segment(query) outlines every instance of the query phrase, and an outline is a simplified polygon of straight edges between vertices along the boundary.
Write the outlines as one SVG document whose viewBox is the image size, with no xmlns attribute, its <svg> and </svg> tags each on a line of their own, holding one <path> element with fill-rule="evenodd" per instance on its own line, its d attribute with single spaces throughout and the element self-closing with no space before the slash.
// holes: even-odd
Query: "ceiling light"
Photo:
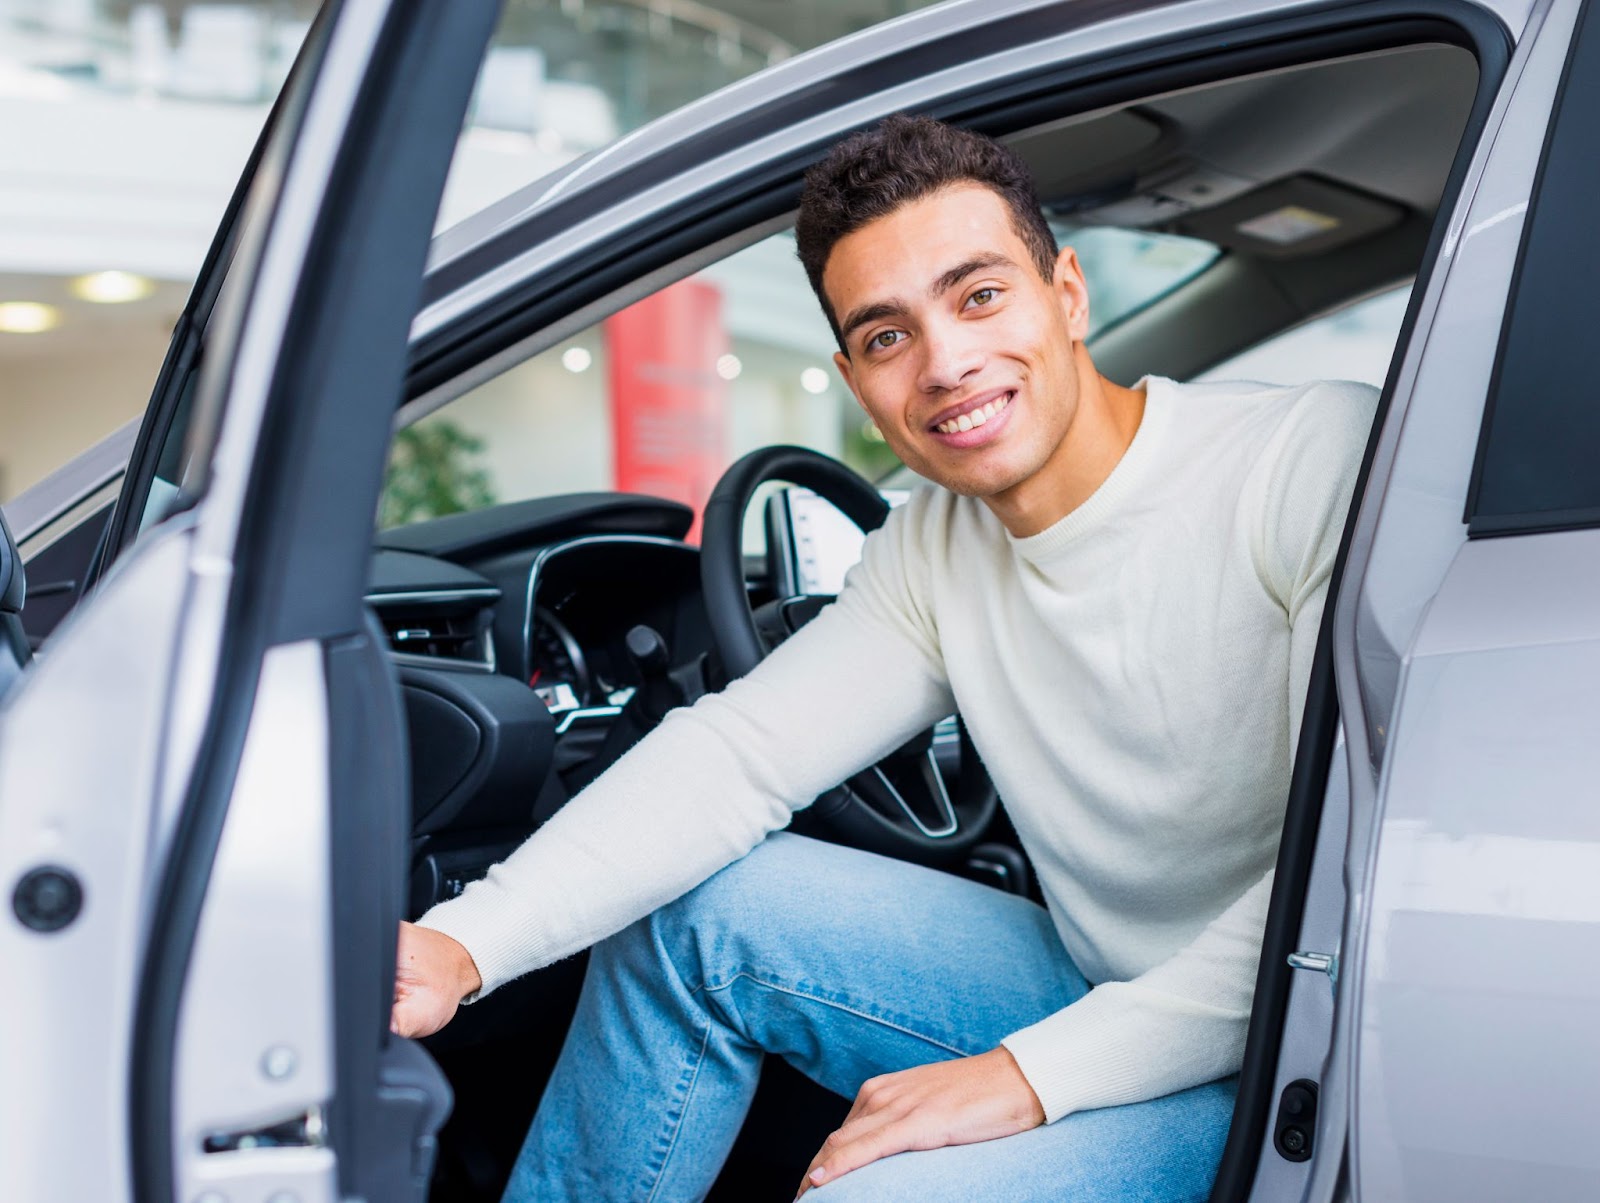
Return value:
<svg viewBox="0 0 1600 1203">
<path fill-rule="evenodd" d="M 118 270 L 108 270 L 77 277 L 70 282 L 69 289 L 76 297 L 92 303 L 111 304 L 130 302 L 149 296 L 154 290 L 154 283 L 146 277 Z"/>
<path fill-rule="evenodd" d="M 810 367 L 803 370 L 800 376 L 800 382 L 805 391 L 814 395 L 820 395 L 828 390 L 830 379 L 828 373 L 823 369 L 816 367 Z"/>
<path fill-rule="evenodd" d="M 592 353 L 585 348 L 577 346 L 573 346 L 566 349 L 561 356 L 561 363 L 569 372 L 580 373 L 588 369 L 592 363 Z"/>
<path fill-rule="evenodd" d="M 1282 206 L 1269 212 L 1236 224 L 1236 229 L 1243 234 L 1281 246 L 1287 246 L 1334 230 L 1341 224 L 1338 218 L 1300 205 L 1291 204 Z"/>
<path fill-rule="evenodd" d="M 29 301 L 0 302 L 0 332 L 20 334 L 40 333 L 55 328 L 60 323 L 60 311 L 53 306 Z"/>
<path fill-rule="evenodd" d="M 717 374 L 721 379 L 730 381 L 738 377 L 742 371 L 742 363 L 736 355 L 726 354 L 718 358 L 715 367 Z"/>
</svg>

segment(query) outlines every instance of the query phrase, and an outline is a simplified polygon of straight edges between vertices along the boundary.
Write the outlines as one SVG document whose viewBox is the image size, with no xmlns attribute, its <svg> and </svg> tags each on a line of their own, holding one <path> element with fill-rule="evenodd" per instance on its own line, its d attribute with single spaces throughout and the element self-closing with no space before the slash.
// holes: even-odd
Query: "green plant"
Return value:
<svg viewBox="0 0 1600 1203">
<path fill-rule="evenodd" d="M 494 504 L 496 499 L 487 470 L 472 461 L 483 451 L 483 440 L 466 432 L 452 421 L 426 421 L 397 432 L 392 446 L 379 508 L 379 526 L 385 529 L 439 516 L 476 509 Z"/>
</svg>

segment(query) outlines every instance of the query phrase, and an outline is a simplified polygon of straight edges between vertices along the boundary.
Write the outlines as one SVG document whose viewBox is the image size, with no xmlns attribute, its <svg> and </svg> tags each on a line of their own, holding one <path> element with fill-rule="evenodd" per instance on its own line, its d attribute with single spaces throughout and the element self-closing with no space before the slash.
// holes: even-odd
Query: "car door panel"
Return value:
<svg viewBox="0 0 1600 1203">
<path fill-rule="evenodd" d="M 193 1198 L 211 1190 L 229 1198 L 259 1178 L 310 1201 L 337 1198 L 337 1160 L 321 1135 L 324 1109 L 335 1094 L 333 1033 L 331 889 L 328 867 L 330 783 L 327 772 L 329 727 L 321 645 L 311 640 L 271 647 L 264 658 L 190 961 L 178 1025 L 174 1130 L 178 1147 L 177 1198 Z"/>
<path fill-rule="evenodd" d="M 1600 764 L 1600 531 L 1468 542 L 1454 561 L 1408 656 L 1386 783 L 1361 991 L 1358 1059 L 1359 1198 L 1422 1200 L 1589 1200 L 1600 1194 L 1600 1155 L 1588 1131 L 1600 1099 L 1600 1052 L 1591 1023 L 1600 994 L 1592 969 L 1600 955 L 1600 904 L 1595 891 L 1600 811 L 1594 804 Z"/>
<path fill-rule="evenodd" d="M 1339 618 L 1340 691 L 1351 739 L 1352 818 L 1347 870 L 1354 889 L 1344 935 L 1344 975 L 1328 1084 L 1350 1127 L 1350 1190 L 1356 1199 L 1592 1198 L 1584 1152 L 1560 1145 L 1561 1118 L 1584 1091 L 1546 1065 L 1538 1030 L 1560 1030 L 1535 997 L 1568 954 L 1559 954 L 1530 979 L 1526 954 L 1548 943 L 1536 923 L 1503 924 L 1520 909 L 1501 849 L 1522 833 L 1524 799 L 1561 794 L 1551 768 L 1581 757 L 1586 740 L 1565 724 L 1571 714 L 1593 720 L 1579 697 L 1554 716 L 1548 700 L 1571 679 L 1552 659 L 1531 671 L 1517 658 L 1548 659 L 1548 642 L 1566 637 L 1575 663 L 1583 661 L 1586 632 L 1561 626 L 1532 583 L 1542 575 L 1536 558 L 1519 562 L 1511 547 L 1471 544 L 1462 512 L 1541 158 L 1580 6 L 1558 0 L 1536 12 L 1499 106 L 1493 141 L 1482 148 L 1470 206 L 1450 224 L 1450 269 L 1425 307 L 1429 323 L 1407 357 L 1373 474 L 1381 500 L 1363 509 L 1351 563 L 1360 588 L 1343 596 Z M 1500 626 L 1501 649 L 1459 647 L 1455 614 L 1480 606 L 1480 637 Z M 1491 611 L 1484 592 L 1497 575 L 1506 578 Z M 1520 784 L 1508 792 L 1506 768 L 1520 765 Z M 1494 897 L 1482 888 L 1495 879 L 1513 894 Z M 1582 1041 L 1566 1051 L 1581 1063 Z"/>
<path fill-rule="evenodd" d="M 25 680 L 0 718 L 0 821 L 12 879 L 51 856 L 72 870 L 86 900 L 76 921 L 48 934 L 5 927 L 32 997 L 61 1010 L 0 1033 L 4 1064 L 31 1070 L 34 1089 L 8 1103 L 1 1152 L 9 1192 L 30 1200 L 172 1200 L 226 1181 L 228 1198 L 416 1198 L 448 1093 L 414 1047 L 390 1041 L 380 996 L 390 990 L 405 841 L 371 842 L 374 825 L 405 826 L 404 747 L 392 718 L 397 696 L 363 618 L 362 586 L 382 463 L 429 234 L 449 158 L 493 16 L 493 5 L 345 0 L 320 17 L 242 206 L 237 242 L 203 335 L 179 514 L 141 538 L 56 636 L 47 663 Z M 358 873 L 371 858 L 390 875 L 364 909 Z M 256 1139 L 249 1126 L 301 1118 L 300 1132 Z M 149 461 L 161 422 L 151 420 L 132 459 Z M 378 716 L 365 725 L 332 715 L 330 702 Z M 336 1053 L 349 1038 L 366 1058 L 366 1072 Z M 356 1117 L 369 1115 L 387 1136 L 360 1138 Z"/>
<path fill-rule="evenodd" d="M 7 1021 L 0 1032 L 8 1088 L 0 1094 L 0 1144 L 8 1197 L 34 1200 L 127 1199 L 128 1131 L 119 1101 L 127 1098 L 135 968 L 145 940 L 152 839 L 155 833 L 147 802 L 158 790 L 163 719 L 171 700 L 169 672 L 185 617 L 182 601 L 194 531 L 170 527 L 104 586 L 103 604 L 82 608 L 67 620 L 71 634 L 21 679 L 0 715 L 0 875 L 10 895 L 30 873 L 53 867 L 70 874 L 82 892 L 81 910 L 71 923 L 51 932 L 32 931 L 9 915 L 0 928 L 0 961 L 6 971 Z M 84 755 L 87 735 L 92 732 L 94 755 Z"/>
</svg>

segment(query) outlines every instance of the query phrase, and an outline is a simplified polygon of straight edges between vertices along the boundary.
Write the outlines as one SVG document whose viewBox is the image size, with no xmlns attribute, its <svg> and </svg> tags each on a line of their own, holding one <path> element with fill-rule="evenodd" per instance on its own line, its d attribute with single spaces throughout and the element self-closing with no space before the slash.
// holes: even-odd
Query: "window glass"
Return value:
<svg viewBox="0 0 1600 1203">
<path fill-rule="evenodd" d="M 1288 330 L 1199 375 L 1196 380 L 1251 380 L 1279 384 L 1294 384 L 1317 379 L 1358 380 L 1382 388 L 1410 296 L 1409 284 L 1363 299 Z"/>
<path fill-rule="evenodd" d="M 1594 199 L 1600 187 L 1600 158 L 1594 154 L 1595 113 L 1600 109 L 1600 8 L 1585 5 L 1559 93 L 1560 109 L 1552 123 L 1528 216 L 1489 397 L 1467 509 L 1471 535 L 1502 534 L 1600 526 L 1600 409 L 1591 393 L 1593 318 L 1587 303 L 1600 270 L 1600 244 L 1594 237 Z"/>
<path fill-rule="evenodd" d="M 785 59 L 888 19 L 929 6 L 934 0 L 609 0 L 507 0 L 483 66 L 437 223 L 443 229 L 574 159 L 688 103 Z"/>
<path fill-rule="evenodd" d="M 883 482 L 900 464 L 845 387 L 831 359 L 837 347 L 786 232 L 760 241 L 507 371 L 404 430 L 395 439 L 379 521 L 386 527 L 532 496 L 591 490 L 621 490 L 675 498 L 699 510 L 722 471 L 741 454 L 774 443 L 801 444 L 839 459 L 870 479 Z M 1062 238 L 1075 241 L 1096 293 L 1097 320 L 1103 326 L 1197 272 L 1217 254 L 1208 244 L 1133 231 L 1061 229 Z"/>
<path fill-rule="evenodd" d="M 1073 247 L 1090 291 L 1090 338 L 1150 303 L 1208 267 L 1220 254 L 1216 246 L 1198 239 L 1146 231 L 1103 226 L 1075 226 L 1053 222 L 1059 244 Z"/>
</svg>

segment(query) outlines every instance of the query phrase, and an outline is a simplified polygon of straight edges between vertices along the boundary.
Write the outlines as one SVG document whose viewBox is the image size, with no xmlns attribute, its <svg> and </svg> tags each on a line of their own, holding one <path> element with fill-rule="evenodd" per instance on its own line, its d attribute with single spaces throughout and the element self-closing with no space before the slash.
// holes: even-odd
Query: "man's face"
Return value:
<svg viewBox="0 0 1600 1203">
<path fill-rule="evenodd" d="M 1036 476 L 1059 452 L 1078 406 L 1079 388 L 1074 346 L 1087 332 L 1088 302 L 1072 251 L 1060 256 L 1052 282 L 1043 280 L 1000 195 L 979 185 L 958 185 L 913 202 L 839 240 L 825 264 L 822 283 L 839 321 L 847 353 L 834 357 L 847 383 L 898 457 L 913 470 L 960 494 L 996 499 Z"/>
</svg>

